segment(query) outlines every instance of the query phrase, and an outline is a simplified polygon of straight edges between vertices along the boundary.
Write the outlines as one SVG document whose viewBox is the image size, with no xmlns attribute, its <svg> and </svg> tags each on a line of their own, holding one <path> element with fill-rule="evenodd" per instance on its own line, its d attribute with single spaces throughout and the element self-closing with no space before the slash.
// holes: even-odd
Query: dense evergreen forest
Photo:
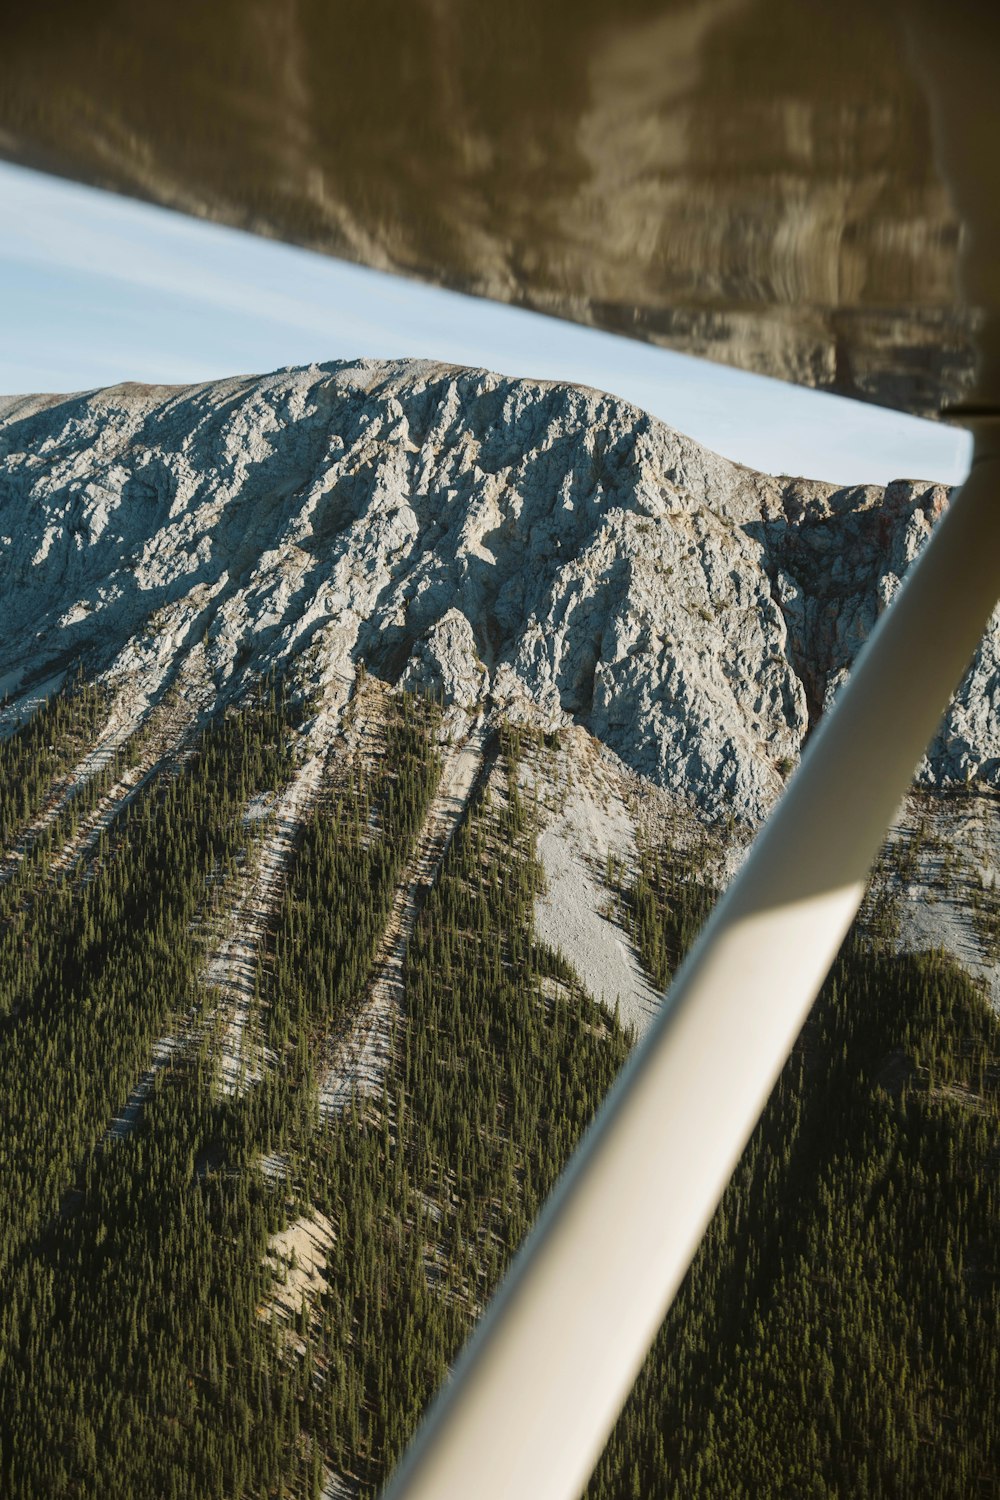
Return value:
<svg viewBox="0 0 1000 1500">
<path fill-rule="evenodd" d="M 628 1038 L 561 959 L 535 942 L 531 911 L 542 874 L 533 854 L 534 811 L 518 783 L 518 760 L 536 748 L 526 731 L 503 728 L 413 931 L 405 959 L 405 1017 L 381 1092 L 320 1123 L 317 1079 L 370 985 L 380 936 L 439 780 L 438 711 L 403 694 L 389 698 L 383 755 L 330 778 L 301 835 L 257 964 L 253 1026 L 267 1046 L 263 1080 L 235 1095 L 219 1088 L 220 1003 L 204 977 L 206 960 L 262 832 L 243 816 L 249 799 L 292 775 L 299 710 L 268 682 L 253 699 L 209 725 L 184 763 L 164 766 L 103 834 L 82 868 L 49 868 L 67 825 L 40 840 L 0 892 L 0 1493 L 14 1497 L 317 1497 L 330 1470 L 361 1495 L 375 1494 L 627 1052 Z M 994 1495 L 1000 1492 L 996 1395 L 1000 1315 L 1000 1029 L 976 989 L 941 957 L 896 958 L 870 927 L 849 940 L 760 1123 L 587 1492 L 593 1500 L 654 1496 Z M 645 847 L 635 876 L 609 864 L 608 884 L 655 980 L 667 982 L 712 901 L 696 852 Z M 5 849 L 14 844 L 96 729 L 103 705 L 81 686 L 2 747 Z M 322 1215 L 332 1228 L 321 1286 L 290 1316 L 278 1301 L 273 1236 Z M 181 1040 L 127 1131 L 108 1133 L 164 1034 Z M 44 776 L 31 759 L 45 743 Z"/>
<path fill-rule="evenodd" d="M 1000 1210 L 1000 1025 L 973 984 L 943 955 L 897 956 L 869 925 L 849 937 L 746 1151 L 587 1491 L 594 1500 L 652 1496 L 988 1496 L 1000 1494 Z M 637 926 L 651 968 L 672 950 L 678 923 L 699 897 L 676 898 L 676 860 L 645 854 L 634 894 Z"/>
<path fill-rule="evenodd" d="M 54 783 L 68 772 L 92 745 L 107 711 L 106 693 L 77 677 L 67 689 L 54 693 L 16 733 L 0 740 L 0 849 L 6 851 L 16 833 L 38 814 Z"/>
</svg>

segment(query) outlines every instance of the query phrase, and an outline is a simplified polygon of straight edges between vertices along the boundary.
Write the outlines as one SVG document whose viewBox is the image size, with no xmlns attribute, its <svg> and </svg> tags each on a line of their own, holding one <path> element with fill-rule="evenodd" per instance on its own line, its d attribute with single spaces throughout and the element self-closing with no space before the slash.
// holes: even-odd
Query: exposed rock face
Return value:
<svg viewBox="0 0 1000 1500">
<path fill-rule="evenodd" d="M 948 497 L 942 489 L 913 483 L 848 490 L 757 475 L 708 452 L 623 402 L 588 390 L 418 362 L 387 364 L 364 360 L 182 389 L 119 387 L 76 398 L 18 398 L 0 410 L 0 596 L 4 601 L 0 678 L 8 691 L 22 691 L 79 658 L 152 694 L 201 641 L 218 692 L 233 691 L 268 666 L 294 667 L 305 686 L 353 676 L 357 661 L 467 706 L 487 692 L 512 706 L 529 698 L 553 724 L 582 721 L 633 767 L 667 788 L 696 796 L 706 810 L 758 819 Z M 996 617 L 923 774 L 936 785 L 976 777 L 1000 785 L 1000 621 Z"/>
<path fill-rule="evenodd" d="M 401 679 L 401 686 L 440 695 L 445 702 L 469 710 L 485 697 L 488 684 L 488 674 L 478 656 L 473 629 L 465 615 L 455 608 L 449 610 L 429 628 L 424 637 L 416 642 Z"/>
</svg>

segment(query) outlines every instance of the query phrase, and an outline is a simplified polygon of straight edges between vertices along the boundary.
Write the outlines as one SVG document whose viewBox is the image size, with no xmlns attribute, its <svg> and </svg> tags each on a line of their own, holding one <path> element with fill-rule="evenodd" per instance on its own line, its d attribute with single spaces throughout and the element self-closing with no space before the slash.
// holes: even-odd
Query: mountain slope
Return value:
<svg viewBox="0 0 1000 1500">
<path fill-rule="evenodd" d="M 941 488 L 913 483 L 850 489 L 760 476 L 710 453 L 626 404 L 593 391 L 417 362 L 361 361 L 179 389 L 124 386 L 79 396 L 16 398 L 0 410 L 0 578 L 6 625 L 0 649 L 0 686 L 16 698 L 81 658 L 144 703 L 197 664 L 205 695 L 235 694 L 263 670 L 294 667 L 304 686 L 349 687 L 361 658 L 390 679 L 434 687 L 456 702 L 532 703 L 550 725 L 580 721 L 634 769 L 710 811 L 757 821 L 948 497 Z M 926 784 L 1000 783 L 1000 622 L 996 618 L 921 776 Z"/>
<path fill-rule="evenodd" d="M 9 403 L 1 415 L 6 708 L 0 751 L 0 1367 L 0 1490 L 12 1497 L 374 1496 L 659 997 L 805 735 L 946 497 L 919 485 L 849 492 L 752 475 L 598 394 L 428 366 L 363 365 L 292 372 L 178 392 L 125 390 Z M 796 1047 L 588 1490 L 589 1500 L 678 1494 L 992 1493 L 1000 1473 L 997 1148 L 1000 1124 L 997 940 L 1000 930 L 994 626 L 924 775 L 961 791 L 914 790 L 885 849 L 859 924 Z M 945 944 L 967 973 L 942 956 L 899 952 Z"/>
</svg>

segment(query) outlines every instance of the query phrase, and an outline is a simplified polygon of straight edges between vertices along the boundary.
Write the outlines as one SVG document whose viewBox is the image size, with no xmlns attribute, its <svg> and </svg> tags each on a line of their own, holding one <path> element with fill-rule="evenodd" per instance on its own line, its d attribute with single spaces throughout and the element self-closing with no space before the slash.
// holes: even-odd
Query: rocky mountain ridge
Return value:
<svg viewBox="0 0 1000 1500">
<path fill-rule="evenodd" d="M 81 661 L 142 701 L 153 701 L 197 657 L 207 700 L 234 693 L 261 670 L 291 668 L 305 689 L 352 684 L 361 660 L 389 679 L 433 688 L 463 707 L 490 698 L 513 715 L 528 710 L 551 726 L 580 722 L 636 771 L 716 815 L 728 812 L 752 824 L 762 816 L 948 498 L 942 487 L 912 482 L 849 489 L 760 475 L 722 459 L 627 404 L 595 391 L 422 362 L 359 361 L 315 366 L 185 388 L 121 386 L 75 396 L 13 398 L 0 407 L 0 689 L 15 701 Z M 991 625 L 919 777 L 928 786 L 1000 784 L 1000 614 Z"/>
</svg>

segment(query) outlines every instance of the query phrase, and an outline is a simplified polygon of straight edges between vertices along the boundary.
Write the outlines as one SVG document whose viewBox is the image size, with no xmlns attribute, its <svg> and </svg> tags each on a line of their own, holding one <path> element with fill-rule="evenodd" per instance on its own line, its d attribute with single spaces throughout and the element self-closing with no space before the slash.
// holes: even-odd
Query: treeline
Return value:
<svg viewBox="0 0 1000 1500">
<path fill-rule="evenodd" d="M 153 731 L 152 722 L 147 719 L 95 765 L 77 786 L 63 789 L 58 778 L 41 799 L 43 804 L 51 795 L 58 799 L 56 807 L 43 826 L 27 834 L 23 828 L 18 857 L 7 866 L 0 887 L 0 973 L 6 969 L 6 959 L 22 942 L 17 930 L 27 921 L 31 903 L 38 898 L 61 853 L 69 848 L 84 824 L 125 771 L 139 761 Z M 75 761 L 82 746 L 73 734 L 71 758 Z M 102 856 L 106 851 L 106 843 L 96 852 Z"/>
<path fill-rule="evenodd" d="M 0 740 L 0 852 L 5 852 L 18 835 L 40 812 L 56 781 L 67 773 L 91 748 L 109 709 L 108 694 L 96 685 L 84 681 L 77 675 L 72 682 L 48 698 L 29 720 L 8 737 Z"/>
<path fill-rule="evenodd" d="M 684 850 L 656 849 L 646 840 L 639 840 L 638 867 L 630 878 L 622 862 L 609 855 L 605 875 L 606 883 L 616 898 L 622 918 L 656 987 L 665 991 L 682 959 L 705 923 L 718 894 L 712 882 L 705 877 L 707 849 L 698 847 Z"/>
</svg>

